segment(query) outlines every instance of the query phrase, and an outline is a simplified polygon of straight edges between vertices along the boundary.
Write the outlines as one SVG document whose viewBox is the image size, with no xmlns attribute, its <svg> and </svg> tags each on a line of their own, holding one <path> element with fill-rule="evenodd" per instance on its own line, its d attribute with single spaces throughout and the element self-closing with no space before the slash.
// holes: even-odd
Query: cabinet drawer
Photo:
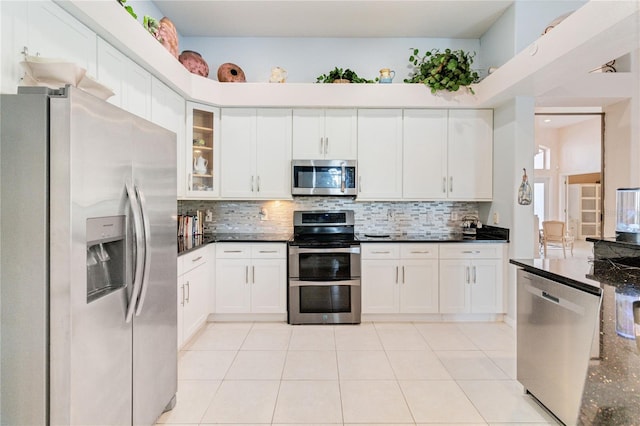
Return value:
<svg viewBox="0 0 640 426">
<path fill-rule="evenodd" d="M 219 243 L 216 247 L 216 258 L 251 258 L 251 245 L 244 243 Z"/>
<path fill-rule="evenodd" d="M 438 244 L 415 244 L 400 244 L 400 254 L 401 258 L 406 259 L 429 259 L 438 258 Z"/>
<path fill-rule="evenodd" d="M 361 259 L 399 259 L 400 249 L 399 244 L 389 243 L 365 243 L 361 245 Z"/>
<path fill-rule="evenodd" d="M 206 250 L 204 248 L 204 247 L 199 249 L 185 254 L 181 257 L 182 263 L 182 273 L 185 273 L 207 262 Z"/>
<path fill-rule="evenodd" d="M 286 259 L 286 244 L 282 243 L 258 243 L 251 245 L 251 257 L 255 259 L 258 258 L 279 258 Z"/>
<path fill-rule="evenodd" d="M 442 259 L 462 259 L 483 258 L 498 259 L 502 257 L 502 244 L 441 244 L 439 250 L 439 257 Z"/>
</svg>

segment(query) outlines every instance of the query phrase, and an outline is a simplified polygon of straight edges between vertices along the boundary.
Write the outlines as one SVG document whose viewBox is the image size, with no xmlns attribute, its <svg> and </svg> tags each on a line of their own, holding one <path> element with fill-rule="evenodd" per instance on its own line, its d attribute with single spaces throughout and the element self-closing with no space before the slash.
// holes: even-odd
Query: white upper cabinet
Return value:
<svg viewBox="0 0 640 426">
<path fill-rule="evenodd" d="M 291 199 L 290 169 L 291 165 L 291 109 L 252 109 L 234 108 L 222 110 L 221 119 L 222 166 L 221 164 L 222 184 L 221 194 L 223 198 L 250 199 L 254 198 L 273 199 Z"/>
<path fill-rule="evenodd" d="M 396 109 L 360 109 L 358 113 L 358 199 L 368 200 L 398 199 L 402 197 L 402 110 Z"/>
<path fill-rule="evenodd" d="M 441 199 L 490 201 L 492 197 L 493 173 L 492 161 L 493 149 L 492 110 L 405 110 L 403 122 L 403 198 L 418 200 L 437 200 Z"/>
<path fill-rule="evenodd" d="M 186 195 L 185 162 L 185 102 L 183 98 L 164 84 L 155 78 L 152 78 L 152 96 L 153 100 L 151 112 L 151 121 L 175 133 L 176 135 L 177 167 L 177 195 L 180 199 Z"/>
<path fill-rule="evenodd" d="M 333 159 L 346 160 L 357 159 L 357 111 L 353 109 L 294 109 L 293 114 L 293 130 L 292 134 L 293 140 L 292 159 Z"/>
<path fill-rule="evenodd" d="M 142 68 L 101 38 L 97 39 L 97 70 L 96 77 L 99 82 L 112 89 L 115 94 L 107 101 L 145 119 L 152 119 L 151 105 L 152 95 L 152 75 Z"/>
<path fill-rule="evenodd" d="M 96 34 L 64 10 L 54 3 L 49 1 L 28 1 L 28 41 L 25 45 L 28 49 L 30 55 L 38 55 L 47 58 L 58 58 L 73 62 L 86 69 L 89 74 L 96 76 Z"/>
<path fill-rule="evenodd" d="M 410 199 L 427 199 L 434 200 L 447 198 L 446 184 L 447 144 L 447 110 L 404 110 L 403 125 L 403 197 Z"/>
<path fill-rule="evenodd" d="M 183 155 L 178 157 L 186 161 L 182 169 L 186 173 L 181 181 L 185 182 L 187 198 L 205 199 L 218 197 L 221 179 L 220 162 L 220 109 L 210 106 L 186 102 L 186 140 L 183 146 L 185 150 Z M 182 168 L 179 164 L 178 170 Z"/>
<path fill-rule="evenodd" d="M 448 198 L 458 200 L 485 200 L 489 201 L 492 199 L 493 179 L 493 110 L 449 110 L 447 167 L 448 171 Z"/>
<path fill-rule="evenodd" d="M 2 80 L 2 93 L 16 93 L 18 86 L 23 85 L 22 78 L 25 72 L 19 64 L 24 59 L 24 54 L 46 58 L 54 58 L 74 63 L 86 69 L 89 74 L 95 76 L 96 70 L 96 34 L 67 12 L 51 1 L 0 1 L 0 14 L 2 33 L 0 40 L 0 46 L 2 50 L 0 75 Z"/>
</svg>

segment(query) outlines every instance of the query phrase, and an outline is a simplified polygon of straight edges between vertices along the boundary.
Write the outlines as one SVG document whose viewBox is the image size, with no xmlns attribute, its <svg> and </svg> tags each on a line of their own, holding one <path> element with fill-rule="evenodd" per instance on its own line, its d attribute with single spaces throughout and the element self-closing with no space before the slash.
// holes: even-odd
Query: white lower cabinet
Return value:
<svg viewBox="0 0 640 426">
<path fill-rule="evenodd" d="M 439 278 L 440 284 L 440 313 L 471 313 L 475 314 L 500 313 L 505 312 L 503 304 L 504 244 L 468 244 L 440 244 Z"/>
<path fill-rule="evenodd" d="M 178 258 L 178 296 L 177 300 L 178 304 L 178 347 L 180 347 L 192 337 L 195 333 L 206 321 L 209 311 L 210 287 L 210 278 L 207 252 L 207 248 L 205 247 L 185 254 Z"/>
<path fill-rule="evenodd" d="M 216 248 L 216 285 L 215 298 L 216 314 L 235 313 L 245 313 L 286 314 L 286 290 L 287 282 L 286 243 L 217 243 Z"/>
<path fill-rule="evenodd" d="M 362 313 L 438 313 L 438 244 L 388 243 L 362 243 L 361 273 L 362 287 Z"/>
</svg>

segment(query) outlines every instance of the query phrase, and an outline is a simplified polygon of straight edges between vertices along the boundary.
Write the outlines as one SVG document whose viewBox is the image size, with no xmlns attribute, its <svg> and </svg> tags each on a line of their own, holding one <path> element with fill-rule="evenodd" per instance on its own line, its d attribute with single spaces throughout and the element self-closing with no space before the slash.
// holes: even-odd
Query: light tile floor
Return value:
<svg viewBox="0 0 640 426">
<path fill-rule="evenodd" d="M 526 395 L 515 378 L 515 339 L 513 329 L 504 323 L 383 323 L 377 322 L 351 326 L 292 326 L 282 323 L 208 323 L 179 355 L 179 382 L 176 408 L 160 417 L 158 423 L 183 424 L 335 424 L 498 425 L 543 425 L 556 424 L 552 417 Z"/>
</svg>

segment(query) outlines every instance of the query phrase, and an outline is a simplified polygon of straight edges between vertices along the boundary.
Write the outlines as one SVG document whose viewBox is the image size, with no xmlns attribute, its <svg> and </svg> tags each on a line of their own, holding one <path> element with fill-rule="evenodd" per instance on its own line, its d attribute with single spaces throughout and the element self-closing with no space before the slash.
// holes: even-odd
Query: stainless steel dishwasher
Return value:
<svg viewBox="0 0 640 426">
<path fill-rule="evenodd" d="M 594 332 L 599 320 L 600 296 L 518 269 L 517 296 L 517 379 L 524 387 L 526 391 L 532 395 L 566 425 L 576 425 L 589 362 Z"/>
</svg>

